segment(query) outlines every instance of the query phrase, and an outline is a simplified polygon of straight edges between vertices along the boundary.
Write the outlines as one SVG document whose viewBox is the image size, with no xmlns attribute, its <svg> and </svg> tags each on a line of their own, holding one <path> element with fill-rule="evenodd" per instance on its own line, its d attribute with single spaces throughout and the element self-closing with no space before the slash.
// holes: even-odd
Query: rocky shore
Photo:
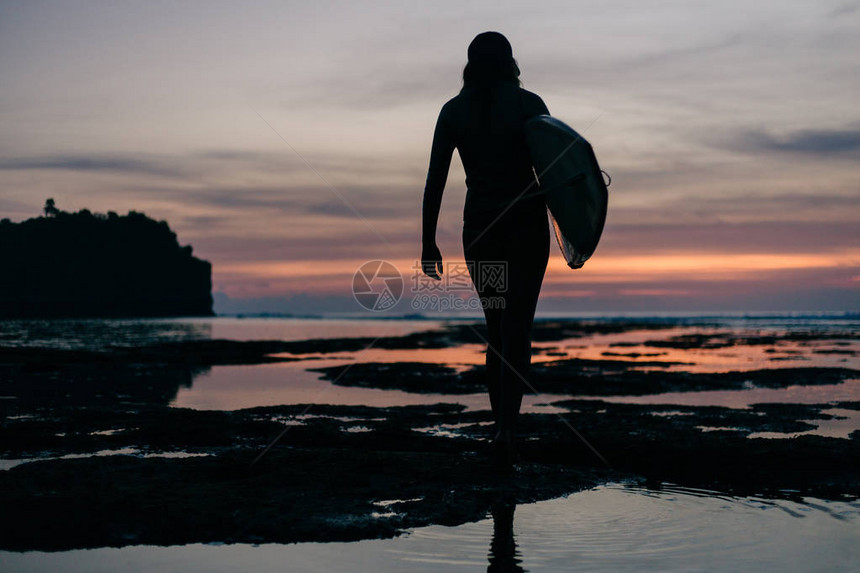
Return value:
<svg viewBox="0 0 860 573">
<path fill-rule="evenodd" d="M 349 540 L 395 536 L 404 529 L 429 524 L 457 524 L 482 518 L 500 496 L 520 503 L 548 499 L 610 481 L 637 481 L 655 486 L 667 482 L 718 490 L 729 494 L 800 498 L 855 499 L 860 493 L 860 430 L 843 439 L 804 434 L 789 440 L 748 437 L 756 432 L 801 432 L 835 416 L 829 410 L 860 410 L 860 401 L 811 404 L 755 404 L 748 408 L 633 404 L 567 398 L 551 401 L 557 413 L 525 414 L 521 420 L 521 461 L 510 474 L 497 472 L 487 461 L 486 446 L 492 427 L 490 412 L 456 405 L 456 394 L 481 391 L 481 368 L 458 371 L 443 364 L 357 363 L 347 372 L 323 368 L 322 374 L 340 384 L 452 395 L 451 403 L 385 408 L 315 404 L 261 407 L 230 411 L 202 411 L 168 407 L 178 388 L 192 383 L 194 373 L 222 364 L 254 364 L 361 348 L 361 338 L 291 342 L 198 341 L 89 351 L 0 348 L 0 504 L 5 512 L 0 528 L 0 549 L 55 550 L 88 547 L 205 542 L 248 543 Z M 560 359 L 536 365 L 532 380 L 542 394 L 608 396 L 719 389 L 831 384 L 860 377 L 852 368 L 796 368 L 720 373 L 669 372 L 652 356 L 653 369 L 643 369 L 615 357 L 593 361 Z M 428 348 L 475 341 L 473 326 L 456 325 L 447 329 L 381 340 L 382 348 Z M 571 338 L 600 326 L 570 323 L 549 325 L 535 335 L 545 341 Z M 714 344 L 714 338 L 686 339 L 681 344 Z M 607 325 L 619 332 L 632 326 Z M 276 445 L 259 457 L 278 436 Z"/>
</svg>

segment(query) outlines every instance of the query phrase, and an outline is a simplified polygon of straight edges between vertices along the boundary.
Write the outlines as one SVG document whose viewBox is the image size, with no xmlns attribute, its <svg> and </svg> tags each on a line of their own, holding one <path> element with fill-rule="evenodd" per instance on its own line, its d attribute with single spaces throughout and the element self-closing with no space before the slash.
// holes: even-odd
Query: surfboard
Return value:
<svg viewBox="0 0 860 573">
<path fill-rule="evenodd" d="M 591 145 L 579 134 L 563 122 L 548 115 L 537 115 L 527 120 L 524 127 L 526 140 L 541 190 L 545 197 L 549 214 L 559 246 L 569 267 L 573 269 L 581 268 L 594 253 L 604 228 L 608 205 L 608 183 L 604 179 Z"/>
</svg>

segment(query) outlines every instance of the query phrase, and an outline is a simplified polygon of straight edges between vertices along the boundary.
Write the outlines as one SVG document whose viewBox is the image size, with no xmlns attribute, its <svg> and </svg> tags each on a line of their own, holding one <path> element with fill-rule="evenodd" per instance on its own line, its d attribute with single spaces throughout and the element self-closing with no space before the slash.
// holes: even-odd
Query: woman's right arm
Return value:
<svg viewBox="0 0 860 573">
<path fill-rule="evenodd" d="M 422 245 L 422 269 L 424 273 L 433 278 L 440 279 L 439 275 L 442 271 L 442 263 L 441 254 L 436 244 L 436 231 L 443 193 L 446 182 L 455 144 L 450 128 L 444 118 L 444 106 L 438 117 L 434 133 L 429 166 L 425 187 L 423 200 Z"/>
</svg>

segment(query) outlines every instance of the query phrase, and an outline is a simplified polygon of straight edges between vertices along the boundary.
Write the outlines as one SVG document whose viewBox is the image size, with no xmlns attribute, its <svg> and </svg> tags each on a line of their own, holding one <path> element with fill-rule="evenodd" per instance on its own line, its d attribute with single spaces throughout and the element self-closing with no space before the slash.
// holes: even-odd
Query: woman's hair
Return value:
<svg viewBox="0 0 860 573">
<path fill-rule="evenodd" d="M 477 35 L 470 44 L 468 48 L 468 61 L 463 71 L 463 87 L 461 91 L 470 88 L 476 88 L 483 91 L 495 84 L 505 82 L 514 84 L 518 86 L 522 85 L 519 79 L 520 71 L 516 61 L 513 57 L 511 45 L 501 33 L 489 31 Z"/>
</svg>

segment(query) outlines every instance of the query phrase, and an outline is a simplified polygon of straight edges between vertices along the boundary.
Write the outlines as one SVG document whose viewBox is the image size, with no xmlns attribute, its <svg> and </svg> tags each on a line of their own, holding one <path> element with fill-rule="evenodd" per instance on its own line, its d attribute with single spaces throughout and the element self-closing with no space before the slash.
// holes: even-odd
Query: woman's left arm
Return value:
<svg viewBox="0 0 860 573">
<path fill-rule="evenodd" d="M 442 198 L 455 145 L 453 136 L 444 116 L 444 106 L 438 117 L 434 133 L 429 166 L 425 187 L 423 200 L 422 247 L 422 271 L 432 278 L 439 279 L 442 271 L 442 261 L 441 254 L 436 244 L 436 231 Z"/>
</svg>

